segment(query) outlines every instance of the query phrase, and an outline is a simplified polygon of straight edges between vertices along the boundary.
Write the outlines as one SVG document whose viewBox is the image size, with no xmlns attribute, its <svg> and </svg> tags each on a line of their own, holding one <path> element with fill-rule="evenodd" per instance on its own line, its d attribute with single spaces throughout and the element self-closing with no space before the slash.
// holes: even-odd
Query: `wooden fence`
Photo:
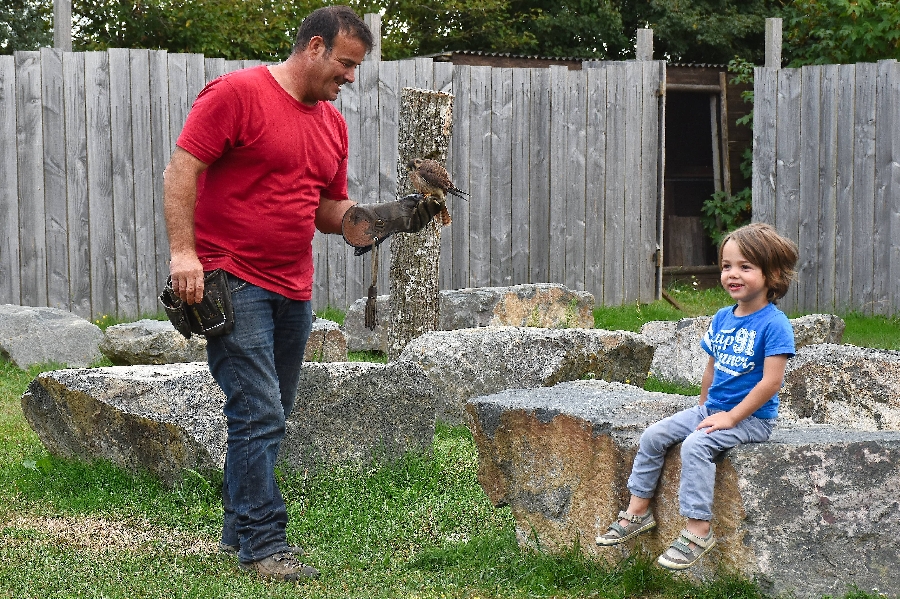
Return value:
<svg viewBox="0 0 900 599">
<path fill-rule="evenodd" d="M 350 134 L 349 180 L 351 197 L 365 203 L 394 199 L 397 176 L 398 97 L 403 86 L 454 92 L 454 126 L 449 162 L 454 183 L 470 192 L 469 202 L 449 200 L 453 223 L 442 234 L 441 288 L 454 288 L 552 281 L 592 292 L 600 304 L 655 300 L 661 170 L 660 90 L 665 74 L 663 62 L 588 63 L 585 70 L 467 67 L 420 59 L 395 62 L 366 61 L 358 70 L 355 84 L 345 85 L 336 104 L 346 118 Z M 163 51 L 113 49 L 106 52 L 74 53 L 45 49 L 0 57 L 0 223 L 0 303 L 61 307 L 90 318 L 105 314 L 129 317 L 157 311 L 156 296 L 167 274 L 168 249 L 162 215 L 162 173 L 192 101 L 204 84 L 222 73 L 253 64 Z M 369 271 L 368 258 L 355 258 L 339 236 L 315 236 L 314 308 L 332 305 L 343 309 L 365 293 Z M 387 281 L 388 256 L 383 256 L 381 281 Z"/>
<path fill-rule="evenodd" d="M 896 314 L 900 309 L 900 63 L 884 61 L 874 64 L 806 66 L 799 69 L 756 68 L 755 76 L 753 220 L 771 223 L 799 244 L 798 278 L 782 306 L 805 313 L 858 311 L 870 314 Z"/>
</svg>

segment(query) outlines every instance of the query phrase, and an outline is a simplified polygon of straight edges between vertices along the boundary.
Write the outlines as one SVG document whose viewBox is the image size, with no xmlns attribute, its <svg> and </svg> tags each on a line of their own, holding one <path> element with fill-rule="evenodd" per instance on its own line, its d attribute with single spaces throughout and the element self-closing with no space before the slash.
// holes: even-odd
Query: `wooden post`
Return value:
<svg viewBox="0 0 900 599">
<path fill-rule="evenodd" d="M 72 52 L 72 9 L 71 0 L 54 0 L 54 17 L 53 21 L 54 39 L 54 48 L 68 52 Z"/>
<path fill-rule="evenodd" d="M 373 47 L 371 51 L 365 59 L 375 61 L 381 61 L 381 15 L 377 13 L 366 13 L 364 16 L 364 21 L 372 33 L 374 42 Z"/>
<path fill-rule="evenodd" d="M 765 68 L 781 68 L 782 52 L 782 18 L 767 18 L 765 22 Z"/>
<path fill-rule="evenodd" d="M 411 340 L 425 333 L 437 330 L 439 321 L 439 256 L 441 241 L 441 226 L 434 220 L 417 234 L 396 234 L 391 237 L 390 296 L 390 325 L 388 329 L 388 360 L 394 362 Z M 407 163 L 416 157 L 431 158 L 444 164 L 449 146 L 452 126 L 452 95 L 434 91 L 405 88 L 401 91 L 398 140 L 399 147 L 397 195 L 401 197 L 414 192 L 408 178 Z"/>
<path fill-rule="evenodd" d="M 636 61 L 653 61 L 653 29 L 637 29 L 636 46 Z"/>
</svg>

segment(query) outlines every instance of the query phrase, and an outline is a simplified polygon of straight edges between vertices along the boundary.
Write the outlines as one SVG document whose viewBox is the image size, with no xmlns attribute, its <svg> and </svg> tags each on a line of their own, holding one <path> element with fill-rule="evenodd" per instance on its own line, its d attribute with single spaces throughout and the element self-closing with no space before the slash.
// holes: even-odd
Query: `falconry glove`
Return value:
<svg viewBox="0 0 900 599">
<path fill-rule="evenodd" d="M 365 205 L 353 205 L 345 214 L 342 221 L 342 234 L 347 243 L 356 248 L 354 255 L 362 255 L 381 243 L 392 234 L 400 232 L 411 233 L 417 232 L 427 225 L 441 210 L 444 204 L 437 199 L 417 194 L 410 194 L 394 202 Z"/>
</svg>

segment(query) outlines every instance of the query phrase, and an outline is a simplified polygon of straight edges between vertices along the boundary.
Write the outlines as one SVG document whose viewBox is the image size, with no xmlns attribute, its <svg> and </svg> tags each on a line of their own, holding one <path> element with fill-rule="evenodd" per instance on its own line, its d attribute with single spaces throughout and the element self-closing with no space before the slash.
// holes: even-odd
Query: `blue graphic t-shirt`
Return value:
<svg viewBox="0 0 900 599">
<path fill-rule="evenodd" d="M 734 315 L 735 306 L 726 307 L 716 313 L 701 343 L 702 348 L 715 359 L 714 377 L 708 392 L 707 407 L 726 411 L 736 406 L 763 377 L 763 363 L 766 357 L 777 355 L 787 355 L 792 358 L 795 351 L 793 329 L 786 315 L 772 303 L 749 315 L 740 317 Z M 777 392 L 773 397 L 756 411 L 752 416 L 769 419 L 777 417 L 779 400 Z"/>
</svg>

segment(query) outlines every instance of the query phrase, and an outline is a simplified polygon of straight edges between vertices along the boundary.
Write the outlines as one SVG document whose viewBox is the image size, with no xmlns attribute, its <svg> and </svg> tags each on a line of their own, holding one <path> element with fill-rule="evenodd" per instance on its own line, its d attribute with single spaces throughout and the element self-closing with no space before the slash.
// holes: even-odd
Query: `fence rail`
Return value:
<svg viewBox="0 0 900 599">
<path fill-rule="evenodd" d="M 455 184 L 471 193 L 469 202 L 451 201 L 452 224 L 442 235 L 441 288 L 556 282 L 593 293 L 599 302 L 615 304 L 656 298 L 654 253 L 658 244 L 660 105 L 658 90 L 666 72 L 661 62 L 589 63 L 583 71 L 455 66 L 426 59 L 392 62 L 367 61 L 359 67 L 355 84 L 345 85 L 336 104 L 346 118 L 350 135 L 349 184 L 351 197 L 364 203 L 393 200 L 397 178 L 398 97 L 403 86 L 454 92 L 454 129 L 448 162 Z M 192 102 L 205 83 L 226 72 L 258 63 L 148 50 L 111 49 L 105 52 L 75 53 L 44 49 L 0 57 L 0 229 L 0 303 L 60 307 L 91 318 L 106 314 L 128 317 L 157 312 L 156 295 L 167 274 L 168 251 L 162 214 L 162 173 Z M 367 289 L 368 261 L 355 257 L 339 237 L 315 235 L 314 307 L 347 307 Z M 386 282 L 389 259 L 381 260 Z"/>
<path fill-rule="evenodd" d="M 807 313 L 856 311 L 872 314 L 896 314 L 900 309 L 900 64 L 892 60 L 871 64 L 808 66 L 797 69 L 756 68 L 755 76 L 753 208 L 754 220 L 768 222 L 793 239 L 799 246 L 798 279 L 783 302 L 785 308 Z"/>
</svg>

